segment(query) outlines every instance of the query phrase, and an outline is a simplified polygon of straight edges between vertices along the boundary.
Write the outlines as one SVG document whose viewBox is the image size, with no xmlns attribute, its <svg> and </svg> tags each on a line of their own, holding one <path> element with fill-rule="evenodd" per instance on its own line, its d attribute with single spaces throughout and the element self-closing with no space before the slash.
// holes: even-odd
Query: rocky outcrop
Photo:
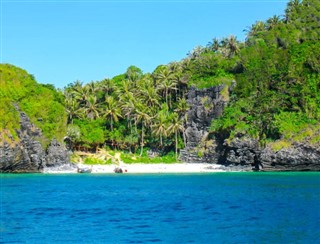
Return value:
<svg viewBox="0 0 320 244">
<path fill-rule="evenodd" d="M 69 156 L 67 151 L 64 146 L 60 144 L 55 140 L 52 141 L 46 152 L 43 148 L 40 142 L 44 138 L 40 130 L 33 124 L 25 113 L 21 111 L 17 105 L 15 107 L 19 113 L 20 117 L 20 129 L 17 130 L 18 140 L 12 140 L 11 142 L 5 141 L 1 141 L 0 150 L 0 172 L 41 172 L 44 168 L 60 166 L 69 164 Z"/>
<path fill-rule="evenodd" d="M 187 101 L 189 108 L 187 115 L 187 120 L 185 133 L 186 141 L 186 148 L 180 152 L 180 159 L 185 162 L 200 163 L 207 162 L 216 163 L 218 160 L 218 155 L 214 153 L 216 145 L 201 145 L 206 142 L 208 138 L 208 127 L 210 126 L 212 119 L 218 118 L 221 115 L 226 104 L 226 98 L 221 94 L 224 89 L 228 89 L 225 84 L 207 89 L 198 89 L 191 87 L 188 93 L 188 97 Z M 207 148 L 204 153 L 203 148 Z"/>
<path fill-rule="evenodd" d="M 259 142 L 253 139 L 245 137 L 239 138 L 238 137 L 228 143 L 225 141 L 222 147 L 221 146 L 222 150 L 218 151 L 219 157 L 219 163 L 224 165 L 230 168 L 238 168 L 245 171 L 258 170 L 262 168 L 262 166 L 259 160 L 260 151 L 259 146 Z"/>
<path fill-rule="evenodd" d="M 289 147 L 276 151 L 272 150 L 270 146 L 260 147 L 258 141 L 247 137 L 237 137 L 229 143 L 225 143 L 224 149 L 224 153 L 220 162 L 228 167 L 240 166 L 244 169 L 248 170 L 263 171 L 320 171 L 320 149 L 319 145 L 312 145 L 308 142 L 302 143 L 295 143 Z"/>
<path fill-rule="evenodd" d="M 267 147 L 262 150 L 260 154 L 260 161 L 263 167 L 262 170 L 269 171 L 320 171 L 320 145 L 312 145 L 308 143 L 296 143 L 291 146 L 287 148 L 284 148 L 276 152 L 274 152 L 271 148 Z"/>
<path fill-rule="evenodd" d="M 46 161 L 46 167 L 58 167 L 62 165 L 66 164 L 66 162 L 69 162 L 69 157 L 70 157 L 69 153 L 64 146 L 61 145 L 57 140 L 53 139 L 49 145 L 46 153 L 47 154 Z"/>
<path fill-rule="evenodd" d="M 180 160 L 193 163 L 208 163 L 217 164 L 223 166 L 225 170 L 238 171 L 320 171 L 320 143 L 313 145 L 307 142 L 301 143 L 296 143 L 287 148 L 276 151 L 272 150 L 269 146 L 262 147 L 257 140 L 250 138 L 245 135 L 238 135 L 230 141 L 226 139 L 229 135 L 210 135 L 208 129 L 212 120 L 219 117 L 222 113 L 227 101 L 223 92 L 226 86 L 223 85 L 215 87 L 201 90 L 193 88 L 188 92 L 188 101 L 189 108 L 185 132 L 186 142 L 186 148 L 180 152 Z M 232 86 L 228 89 L 228 93 L 232 91 Z"/>
</svg>

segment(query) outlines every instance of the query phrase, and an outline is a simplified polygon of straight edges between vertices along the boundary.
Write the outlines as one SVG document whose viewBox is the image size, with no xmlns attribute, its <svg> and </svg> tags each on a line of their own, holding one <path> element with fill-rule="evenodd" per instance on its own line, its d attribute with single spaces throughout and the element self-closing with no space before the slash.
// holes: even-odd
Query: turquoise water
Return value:
<svg viewBox="0 0 320 244">
<path fill-rule="evenodd" d="M 13 175 L 1 175 L 1 220 L 0 231 L 2 243 L 151 243 L 155 242 L 174 243 L 320 243 L 319 229 L 320 225 L 320 173 L 216 173 L 212 174 L 127 175 L 123 174 L 105 175 L 84 174 L 66 175 L 40 175 L 35 174 Z"/>
</svg>

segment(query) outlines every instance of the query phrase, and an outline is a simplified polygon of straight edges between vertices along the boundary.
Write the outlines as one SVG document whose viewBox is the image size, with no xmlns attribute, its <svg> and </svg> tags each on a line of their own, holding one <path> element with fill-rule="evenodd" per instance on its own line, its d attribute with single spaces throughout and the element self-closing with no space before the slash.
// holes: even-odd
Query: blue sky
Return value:
<svg viewBox="0 0 320 244">
<path fill-rule="evenodd" d="M 243 30 L 258 20 L 265 20 L 275 14 L 282 15 L 288 1 L 274 0 L 267 0 L 245 1 L 241 0 L 225 1 L 221 0 L 195 1 L 147 1 L 114 1 L 102 0 L 98 1 L 46 0 L 36 0 L 32 1 L 24 0 L 1 0 L 1 63 L 10 63 L 25 69 L 36 77 L 37 81 L 41 83 L 49 83 L 61 88 L 76 80 L 80 80 L 85 83 L 112 77 L 118 74 L 124 73 L 128 66 L 136 65 L 145 72 L 152 72 L 158 65 L 180 60 L 185 57 L 188 52 L 198 45 L 204 46 L 214 37 L 220 38 L 235 34 L 241 41 L 245 38 Z"/>
</svg>

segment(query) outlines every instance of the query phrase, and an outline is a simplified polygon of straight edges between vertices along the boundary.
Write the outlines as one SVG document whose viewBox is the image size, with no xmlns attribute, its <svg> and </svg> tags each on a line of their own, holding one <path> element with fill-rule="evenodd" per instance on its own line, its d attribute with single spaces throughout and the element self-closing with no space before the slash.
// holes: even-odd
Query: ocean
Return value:
<svg viewBox="0 0 320 244">
<path fill-rule="evenodd" d="M 248 173 L 172 174 L 69 174 L 54 175 L 38 174 L 1 174 L 1 204 L 0 243 L 169 243 L 320 243 L 320 173 L 314 172 L 280 173 Z"/>
</svg>

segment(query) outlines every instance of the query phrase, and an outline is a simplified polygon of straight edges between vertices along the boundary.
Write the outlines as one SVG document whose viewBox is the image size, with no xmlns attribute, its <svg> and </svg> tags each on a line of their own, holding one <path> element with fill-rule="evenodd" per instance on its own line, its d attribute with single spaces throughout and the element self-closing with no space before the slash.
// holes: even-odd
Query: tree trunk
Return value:
<svg viewBox="0 0 320 244">
<path fill-rule="evenodd" d="M 141 139 L 141 143 L 140 147 L 141 145 L 140 157 L 141 157 L 143 152 L 144 138 L 144 127 L 142 122 L 142 128 Z"/>
<path fill-rule="evenodd" d="M 186 141 L 186 136 L 185 129 L 183 129 L 183 137 L 184 141 L 184 145 L 185 147 L 187 142 Z"/>
<path fill-rule="evenodd" d="M 177 131 L 175 131 L 175 149 L 176 158 L 177 160 L 177 155 L 178 147 L 177 149 L 178 145 L 178 140 Z"/>
</svg>

